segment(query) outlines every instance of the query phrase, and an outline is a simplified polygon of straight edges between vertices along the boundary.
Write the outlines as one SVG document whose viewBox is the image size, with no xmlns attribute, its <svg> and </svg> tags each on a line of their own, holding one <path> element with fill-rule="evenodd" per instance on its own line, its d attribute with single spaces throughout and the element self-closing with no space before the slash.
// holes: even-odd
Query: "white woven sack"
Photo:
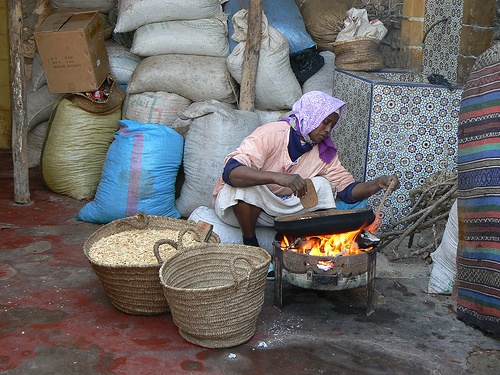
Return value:
<svg viewBox="0 0 500 375">
<path fill-rule="evenodd" d="M 228 104 L 211 100 L 193 103 L 182 115 L 183 118 L 192 120 L 185 138 L 183 162 L 185 178 L 179 197 L 176 201 L 176 206 L 183 217 L 187 217 L 199 206 L 212 206 L 213 196 L 213 190 L 219 177 L 223 170 L 223 164 L 226 156 L 237 148 L 245 137 L 254 131 L 259 125 L 258 117 L 254 112 L 232 109 Z"/>
<path fill-rule="evenodd" d="M 190 54 L 210 56 L 227 57 L 230 53 L 228 36 L 227 15 L 221 13 L 220 15 L 210 19 L 167 21 L 144 25 L 138 28 L 135 33 L 131 49 L 132 53 L 142 56 L 149 56 L 167 54 Z"/>
<path fill-rule="evenodd" d="M 26 102 L 28 129 L 29 131 L 42 122 L 49 120 L 54 104 L 65 94 L 53 94 L 49 92 L 47 83 L 36 90 L 27 90 Z"/>
<path fill-rule="evenodd" d="M 48 83 L 47 82 L 46 78 L 41 61 L 40 56 L 38 52 L 35 52 L 33 59 L 31 74 L 30 80 L 27 82 L 31 82 L 31 90 L 37 90 Z"/>
<path fill-rule="evenodd" d="M 87 8 L 96 9 L 102 13 L 108 13 L 116 4 L 119 0 L 50 0 L 50 4 L 52 8 L 60 9 L 65 9 L 67 8 L 72 9 Z"/>
<path fill-rule="evenodd" d="M 40 160 L 42 152 L 43 143 L 48 126 L 49 121 L 44 121 L 36 126 L 27 133 L 27 151 L 28 167 L 31 168 L 36 167 L 40 165 Z"/>
<path fill-rule="evenodd" d="M 443 238 L 437 249 L 430 254 L 433 261 L 428 287 L 428 293 L 443 294 L 451 294 L 453 286 L 455 281 L 457 269 L 456 260 L 458 244 L 458 220 L 457 201 L 455 201 L 451 208 L 446 226 L 443 234 Z"/>
<path fill-rule="evenodd" d="M 127 92 L 131 94 L 150 91 L 162 91 L 175 93 L 193 101 L 202 101 L 212 99 L 223 102 L 232 103 L 236 102 L 238 86 L 227 69 L 226 58 L 220 57 L 176 54 L 145 57 L 135 70 L 127 87 Z"/>
<path fill-rule="evenodd" d="M 213 208 L 205 206 L 200 206 L 194 210 L 188 219 L 196 223 L 201 220 L 213 225 L 213 231 L 219 235 L 221 243 L 226 244 L 243 244 L 242 235 L 240 228 L 231 226 L 225 223 L 218 217 Z M 256 234 L 260 247 L 263 248 L 272 255 L 273 253 L 273 242 L 277 233 L 273 227 L 266 227 L 258 226 L 256 229 Z"/>
<path fill-rule="evenodd" d="M 318 70 L 315 74 L 305 81 L 302 88 L 304 93 L 312 91 L 321 91 L 333 96 L 333 92 L 335 61 L 335 54 L 330 51 L 323 51 L 319 53 L 324 59 L 324 64 L 319 71 Z"/>
<path fill-rule="evenodd" d="M 292 105 L 299 99 L 302 94 L 302 89 L 292 70 L 290 63 L 288 42 L 284 36 L 274 28 L 268 25 L 267 18 L 263 14 L 263 27 L 258 66 L 256 75 L 255 92 L 255 108 L 263 110 L 280 110 L 291 109 Z M 242 9 L 235 14 L 232 19 L 235 30 L 233 38 L 238 44 L 231 53 L 228 58 L 228 69 L 237 82 L 241 84 L 243 63 L 248 25 L 247 19 L 248 15 L 248 10 Z"/>
<path fill-rule="evenodd" d="M 110 72 L 116 79 L 119 84 L 128 84 L 129 81 L 134 71 L 142 59 L 142 57 L 136 55 L 130 52 L 130 51 L 127 47 L 117 43 L 112 40 L 106 40 L 106 49 L 108 53 L 108 57 L 110 66 Z"/>
<path fill-rule="evenodd" d="M 272 122 L 275 122 L 279 120 L 287 111 L 268 111 L 256 109 L 253 111 L 258 115 L 259 121 L 261 125 Z"/>
<path fill-rule="evenodd" d="M 145 92 L 142 93 L 127 95 L 123 109 L 123 118 L 140 122 L 160 124 L 171 126 L 181 113 L 188 108 L 191 103 L 190 100 L 174 93 L 162 92 Z"/>
<path fill-rule="evenodd" d="M 210 18 L 223 11 L 221 4 L 227 0 L 120 0 L 118 4 L 118 16 L 115 31 L 121 33 L 135 30 L 144 25 L 157 22 L 176 20 L 190 20 L 195 19 Z"/>
</svg>

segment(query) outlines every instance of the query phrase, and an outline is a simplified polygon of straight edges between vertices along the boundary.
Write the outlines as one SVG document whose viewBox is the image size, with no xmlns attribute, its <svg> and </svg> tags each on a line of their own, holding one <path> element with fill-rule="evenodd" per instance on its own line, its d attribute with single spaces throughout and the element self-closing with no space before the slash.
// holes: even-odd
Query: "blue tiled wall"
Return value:
<svg viewBox="0 0 500 375">
<path fill-rule="evenodd" d="M 440 170 L 452 171 L 456 169 L 458 120 L 462 88 L 456 86 L 452 91 L 443 86 L 419 83 L 420 78 L 409 73 L 394 71 L 372 73 L 360 72 L 349 72 L 336 69 L 334 73 L 334 82 L 333 95 L 347 102 L 347 107 L 344 117 L 332 136 L 339 149 L 339 155 L 344 166 L 352 172 L 356 179 L 364 181 L 385 174 L 397 174 L 402 186 L 387 199 L 382 213 L 384 226 L 390 225 L 391 219 L 399 220 L 410 211 L 409 192 L 418 187 L 431 175 Z M 380 203 L 383 192 L 369 199 L 369 204 L 376 209 Z"/>
</svg>

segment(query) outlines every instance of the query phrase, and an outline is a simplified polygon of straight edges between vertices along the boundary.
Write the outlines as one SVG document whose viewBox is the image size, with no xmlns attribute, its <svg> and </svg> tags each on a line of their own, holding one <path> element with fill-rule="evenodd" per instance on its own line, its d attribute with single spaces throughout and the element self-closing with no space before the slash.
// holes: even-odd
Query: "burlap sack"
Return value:
<svg viewBox="0 0 500 375">
<path fill-rule="evenodd" d="M 358 0 L 307 0 L 302 2 L 299 6 L 300 11 L 305 23 L 306 29 L 309 34 L 316 43 L 319 50 L 332 50 L 331 44 L 335 41 L 337 36 L 343 25 L 348 10 L 358 3 Z"/>
</svg>

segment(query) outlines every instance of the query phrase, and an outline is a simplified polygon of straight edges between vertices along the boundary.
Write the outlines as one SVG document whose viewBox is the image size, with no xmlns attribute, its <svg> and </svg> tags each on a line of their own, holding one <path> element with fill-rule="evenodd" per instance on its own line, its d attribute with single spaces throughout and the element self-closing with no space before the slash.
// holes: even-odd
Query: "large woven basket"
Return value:
<svg viewBox="0 0 500 375">
<path fill-rule="evenodd" d="M 335 65 L 340 69 L 354 71 L 371 71 L 378 70 L 384 67 L 382 56 L 378 50 L 380 42 L 379 40 L 371 38 L 359 38 L 355 39 L 337 42 L 332 43 L 332 48 L 335 55 Z"/>
<path fill-rule="evenodd" d="M 116 220 L 103 226 L 91 235 L 84 245 L 84 252 L 92 267 L 102 284 L 113 306 L 126 313 L 140 315 L 155 315 L 168 312 L 169 308 L 162 289 L 159 278 L 159 271 L 161 264 L 138 266 L 127 266 L 123 265 L 113 266 L 99 264 L 89 256 L 89 251 L 94 243 L 105 237 L 121 232 L 135 229 L 139 230 L 152 229 L 166 229 L 179 232 L 181 239 L 187 230 L 197 234 L 196 224 L 189 221 L 162 216 L 139 214 L 134 216 Z M 219 243 L 221 238 L 216 234 L 211 232 L 208 242 L 213 243 Z M 180 243 L 178 238 L 175 243 Z M 154 247 L 150 250 L 154 253 Z"/>
<path fill-rule="evenodd" d="M 264 292 L 267 273 L 271 258 L 267 251 L 257 247 L 235 244 L 211 244 L 205 243 L 181 249 L 168 258 L 161 267 L 159 272 L 160 280 L 174 320 L 182 337 L 193 344 L 209 348 L 225 348 L 235 346 L 246 342 L 255 334 L 257 320 L 264 301 Z"/>
</svg>

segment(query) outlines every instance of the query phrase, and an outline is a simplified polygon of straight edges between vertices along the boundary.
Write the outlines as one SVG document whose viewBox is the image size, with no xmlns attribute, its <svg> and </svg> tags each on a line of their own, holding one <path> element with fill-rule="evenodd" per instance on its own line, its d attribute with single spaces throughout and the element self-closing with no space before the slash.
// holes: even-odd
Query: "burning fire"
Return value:
<svg viewBox="0 0 500 375">
<path fill-rule="evenodd" d="M 330 256 L 334 257 L 344 255 L 352 255 L 359 254 L 372 248 L 365 249 L 361 250 L 356 240 L 359 235 L 365 228 L 360 228 L 354 231 L 337 234 L 313 236 L 306 236 L 295 238 L 295 239 L 284 236 L 280 244 L 282 249 L 289 250 L 313 256 Z M 377 227 L 377 220 L 367 228 L 369 230 Z"/>
</svg>

